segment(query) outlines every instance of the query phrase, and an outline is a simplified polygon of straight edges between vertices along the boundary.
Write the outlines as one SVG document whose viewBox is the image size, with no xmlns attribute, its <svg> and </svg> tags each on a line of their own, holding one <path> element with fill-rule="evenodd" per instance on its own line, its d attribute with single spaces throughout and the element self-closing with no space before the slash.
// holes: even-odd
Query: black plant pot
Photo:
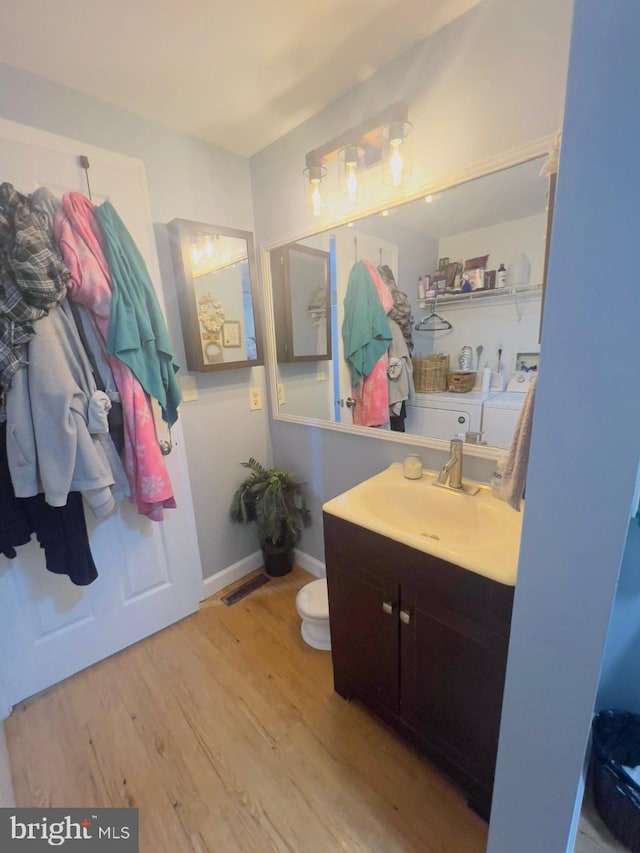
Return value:
<svg viewBox="0 0 640 853">
<path fill-rule="evenodd" d="M 264 561 L 264 568 L 267 575 L 271 577 L 279 577 L 287 575 L 292 571 L 293 565 L 293 548 L 286 546 L 278 546 L 269 542 L 261 545 Z"/>
</svg>

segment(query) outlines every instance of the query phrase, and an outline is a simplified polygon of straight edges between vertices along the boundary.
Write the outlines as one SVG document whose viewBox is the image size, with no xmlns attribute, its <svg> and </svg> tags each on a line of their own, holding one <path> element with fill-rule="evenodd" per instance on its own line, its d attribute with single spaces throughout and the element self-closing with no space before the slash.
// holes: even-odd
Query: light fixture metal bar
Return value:
<svg viewBox="0 0 640 853">
<path fill-rule="evenodd" d="M 350 145 L 361 147 L 365 153 L 365 167 L 369 167 L 380 161 L 382 148 L 382 127 L 393 122 L 408 122 L 408 105 L 401 100 L 392 104 L 379 113 L 369 118 L 306 154 L 305 163 L 307 168 L 323 165 L 337 159 L 339 150 Z"/>
</svg>

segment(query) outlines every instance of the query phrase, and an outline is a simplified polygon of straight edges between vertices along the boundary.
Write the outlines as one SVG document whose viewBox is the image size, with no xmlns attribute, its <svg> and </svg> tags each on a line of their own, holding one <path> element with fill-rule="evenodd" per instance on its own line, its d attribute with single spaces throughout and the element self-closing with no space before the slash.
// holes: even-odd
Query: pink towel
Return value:
<svg viewBox="0 0 640 853">
<path fill-rule="evenodd" d="M 107 356 L 122 403 L 124 422 L 124 463 L 131 491 L 130 501 L 137 506 L 139 512 L 155 521 L 162 521 L 164 508 L 175 508 L 176 504 L 169 478 L 158 443 L 150 401 L 128 367 L 115 358 Z M 72 300 L 86 307 L 89 312 L 100 342 L 104 345 L 107 339 L 111 300 L 111 286 L 108 268 L 102 247 L 102 235 L 90 200 L 78 193 L 66 193 L 56 216 L 54 230 L 65 264 L 72 275 L 67 284 L 69 296 Z"/>
</svg>

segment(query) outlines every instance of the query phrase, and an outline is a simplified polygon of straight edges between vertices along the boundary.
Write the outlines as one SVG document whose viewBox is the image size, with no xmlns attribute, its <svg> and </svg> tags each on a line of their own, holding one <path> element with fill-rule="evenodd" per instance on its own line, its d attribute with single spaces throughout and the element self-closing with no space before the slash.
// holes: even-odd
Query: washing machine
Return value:
<svg viewBox="0 0 640 853">
<path fill-rule="evenodd" d="M 509 382 L 505 391 L 490 396 L 484 404 L 483 413 L 482 428 L 484 439 L 488 445 L 506 449 L 510 447 L 514 432 L 526 394 L 536 371 L 517 371 Z"/>
<path fill-rule="evenodd" d="M 470 391 L 465 393 L 446 392 L 428 393 L 416 393 L 413 399 L 407 402 L 407 415 L 405 427 L 408 433 L 435 438 L 450 440 L 458 434 L 470 431 L 480 431 L 482 422 L 482 412 L 483 404 L 488 395 L 479 391 Z"/>
</svg>

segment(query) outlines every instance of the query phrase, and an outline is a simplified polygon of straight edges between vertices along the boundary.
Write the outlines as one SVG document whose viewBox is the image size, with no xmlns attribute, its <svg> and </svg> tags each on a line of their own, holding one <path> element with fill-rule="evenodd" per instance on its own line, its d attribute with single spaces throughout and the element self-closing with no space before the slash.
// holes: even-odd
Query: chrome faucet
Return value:
<svg viewBox="0 0 640 853">
<path fill-rule="evenodd" d="M 433 484 L 433 485 L 458 492 L 462 492 L 468 495 L 475 495 L 480 491 L 480 487 L 463 483 L 462 478 L 463 446 L 463 440 L 455 438 L 450 441 L 450 457 L 442 468 Z"/>
<path fill-rule="evenodd" d="M 440 471 L 436 480 L 436 485 L 445 486 L 455 490 L 462 490 L 463 440 L 455 438 L 450 441 L 450 457 Z"/>
</svg>

